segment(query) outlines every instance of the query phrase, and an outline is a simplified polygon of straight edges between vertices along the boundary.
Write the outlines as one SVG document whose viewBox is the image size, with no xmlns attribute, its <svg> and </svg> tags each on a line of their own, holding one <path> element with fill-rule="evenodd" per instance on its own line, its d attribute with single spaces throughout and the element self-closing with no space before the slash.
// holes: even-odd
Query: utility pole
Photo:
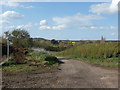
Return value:
<svg viewBox="0 0 120 90">
<path fill-rule="evenodd" d="M 10 45 L 9 41 L 9 37 L 8 36 L 7 43 L 7 61 L 9 61 L 9 43 Z"/>
<path fill-rule="evenodd" d="M 5 31 L 5 36 L 7 40 L 7 62 L 9 59 L 9 50 L 10 46 L 9 48 L 10 44 L 10 35 L 11 35 L 8 30 L 6 33 Z"/>
</svg>

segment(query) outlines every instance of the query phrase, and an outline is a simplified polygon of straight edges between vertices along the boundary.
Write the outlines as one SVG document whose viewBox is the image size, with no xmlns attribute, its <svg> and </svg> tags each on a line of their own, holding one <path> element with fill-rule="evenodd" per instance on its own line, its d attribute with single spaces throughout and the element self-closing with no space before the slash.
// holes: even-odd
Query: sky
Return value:
<svg viewBox="0 0 120 90">
<path fill-rule="evenodd" d="M 97 40 L 101 39 L 101 36 L 103 36 L 108 40 L 117 40 L 118 38 L 118 10 L 117 5 L 119 0 L 114 0 L 111 2 L 24 2 L 19 2 L 1 1 L 0 4 L 1 8 L 0 17 L 0 31 L 1 29 L 0 35 L 1 35 L 6 31 L 10 31 L 10 32 L 15 29 L 23 29 L 28 31 L 33 38 L 40 38 L 62 40 Z"/>
</svg>

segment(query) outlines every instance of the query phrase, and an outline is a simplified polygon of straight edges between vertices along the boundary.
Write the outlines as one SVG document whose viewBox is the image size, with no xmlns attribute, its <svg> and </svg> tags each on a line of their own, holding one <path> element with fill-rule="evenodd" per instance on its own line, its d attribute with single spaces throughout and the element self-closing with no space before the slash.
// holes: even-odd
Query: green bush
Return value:
<svg viewBox="0 0 120 90">
<path fill-rule="evenodd" d="M 46 56 L 46 54 L 44 53 L 32 53 L 32 55 L 27 57 L 25 57 L 29 60 L 44 60 Z"/>
<path fill-rule="evenodd" d="M 49 62 L 46 64 L 51 65 L 52 65 L 56 63 L 59 63 L 59 59 L 58 61 L 57 57 L 53 56 L 46 56 L 45 60 Z"/>
<path fill-rule="evenodd" d="M 58 47 L 51 46 L 49 46 L 45 48 L 47 51 L 56 51 L 56 52 L 65 50 L 66 48 L 67 47 L 62 47 L 56 46 Z"/>
<path fill-rule="evenodd" d="M 32 64 L 36 64 L 47 65 L 52 65 L 60 62 L 58 60 L 56 57 L 49 55 L 45 53 L 33 53 L 32 55 L 27 57 L 28 62 L 27 60 L 28 63 L 32 61 Z"/>
<path fill-rule="evenodd" d="M 2 66 L 7 66 L 16 65 L 16 64 L 14 59 L 10 59 L 10 60 L 3 63 Z"/>
<path fill-rule="evenodd" d="M 25 55 L 26 55 L 33 52 L 33 50 L 29 49 L 28 49 L 24 51 Z"/>
</svg>

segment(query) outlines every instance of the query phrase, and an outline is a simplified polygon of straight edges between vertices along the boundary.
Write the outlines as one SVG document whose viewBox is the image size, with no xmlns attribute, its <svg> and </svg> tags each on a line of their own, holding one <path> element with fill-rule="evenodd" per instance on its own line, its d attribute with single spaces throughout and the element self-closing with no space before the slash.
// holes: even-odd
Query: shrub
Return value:
<svg viewBox="0 0 120 90">
<path fill-rule="evenodd" d="M 58 47 L 51 46 L 49 46 L 45 48 L 47 51 L 56 51 L 56 52 L 65 50 L 66 48 L 67 47 L 62 47 L 56 46 Z"/>
<path fill-rule="evenodd" d="M 31 65 L 52 65 L 60 63 L 59 62 L 59 61 L 56 57 L 49 55 L 45 53 L 33 53 L 32 55 L 27 57 L 27 63 Z"/>
<path fill-rule="evenodd" d="M 57 63 L 59 63 L 59 59 L 58 61 L 57 57 L 53 56 L 46 56 L 45 60 L 49 62 L 46 64 L 51 65 Z"/>
<path fill-rule="evenodd" d="M 9 61 L 5 62 L 2 63 L 2 66 L 6 66 L 15 65 L 16 64 L 14 59 L 10 59 Z"/>
<path fill-rule="evenodd" d="M 25 57 L 25 50 L 27 49 L 23 48 L 14 47 L 13 57 L 15 61 L 17 64 L 21 64 L 25 63 L 26 58 Z"/>
<path fill-rule="evenodd" d="M 28 60 L 44 60 L 46 56 L 46 53 L 33 53 L 32 55 L 27 57 Z"/>
</svg>

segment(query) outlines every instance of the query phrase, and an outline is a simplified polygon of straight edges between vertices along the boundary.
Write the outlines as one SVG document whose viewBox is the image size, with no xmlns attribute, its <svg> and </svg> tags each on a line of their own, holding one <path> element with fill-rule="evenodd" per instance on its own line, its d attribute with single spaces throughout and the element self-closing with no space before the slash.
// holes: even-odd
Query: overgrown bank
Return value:
<svg viewBox="0 0 120 90">
<path fill-rule="evenodd" d="M 0 63 L 3 67 L 3 71 L 14 72 L 29 71 L 38 69 L 39 67 L 46 68 L 51 68 L 55 66 L 58 66 L 60 62 L 58 60 L 56 57 L 51 55 L 47 52 L 35 52 L 32 50 L 30 49 L 36 45 L 35 40 L 33 40 L 30 36 L 30 35 L 27 31 L 19 29 L 15 29 L 17 30 L 14 30 L 10 32 L 6 32 L 4 33 L 5 35 L 1 43 L 2 45 L 2 61 Z M 8 51 L 9 53 L 9 60 L 6 60 L 8 55 Z M 47 40 L 44 44 L 46 45 L 48 42 Z M 41 45 L 41 43 L 38 44 Z M 8 48 L 9 46 L 9 50 Z"/>
<path fill-rule="evenodd" d="M 58 53 L 54 53 L 55 55 L 60 56 L 66 57 L 75 58 L 86 61 L 96 64 L 100 65 L 107 66 L 117 67 L 118 65 L 119 58 L 120 52 L 118 46 L 119 48 L 119 46 L 118 42 L 105 42 L 107 43 L 102 43 L 90 44 L 86 44 L 75 47 L 73 47 L 64 51 Z"/>
<path fill-rule="evenodd" d="M 3 71 L 12 72 L 17 72 L 30 71 L 40 69 L 50 69 L 54 67 L 57 67 L 60 63 L 60 61 L 55 57 L 46 53 L 41 53 L 43 52 L 39 53 L 36 53 L 32 52 L 28 54 L 27 54 L 25 58 L 24 63 L 18 64 L 20 63 L 16 63 L 14 59 L 12 58 L 8 61 L 2 62 L 3 70 Z"/>
</svg>

